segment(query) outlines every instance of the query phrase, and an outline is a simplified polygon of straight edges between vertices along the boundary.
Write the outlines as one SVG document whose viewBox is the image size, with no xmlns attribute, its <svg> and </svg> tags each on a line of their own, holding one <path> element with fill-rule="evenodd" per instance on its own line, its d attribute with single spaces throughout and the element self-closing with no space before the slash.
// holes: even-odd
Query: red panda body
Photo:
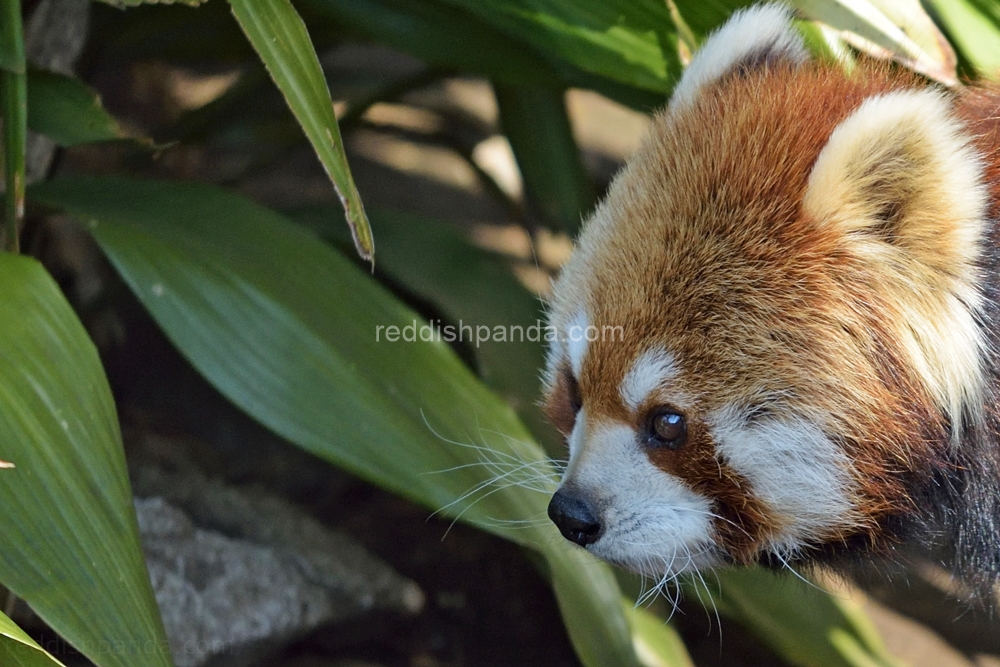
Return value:
<svg viewBox="0 0 1000 667">
<path fill-rule="evenodd" d="M 569 442 L 570 463 L 549 512 L 565 536 L 606 560 L 655 576 L 724 564 L 890 561 L 914 550 L 945 553 L 959 578 L 985 588 L 1000 578 L 1000 329 L 1000 96 L 986 91 L 947 92 L 887 66 L 863 64 L 847 75 L 839 65 L 810 62 L 783 9 L 768 5 L 739 13 L 700 50 L 643 145 L 612 185 L 606 198 L 585 226 L 575 253 L 554 287 L 550 321 L 562 334 L 550 351 L 547 373 L 547 409 Z M 585 332 L 619 330 L 615 337 L 586 336 Z"/>
</svg>

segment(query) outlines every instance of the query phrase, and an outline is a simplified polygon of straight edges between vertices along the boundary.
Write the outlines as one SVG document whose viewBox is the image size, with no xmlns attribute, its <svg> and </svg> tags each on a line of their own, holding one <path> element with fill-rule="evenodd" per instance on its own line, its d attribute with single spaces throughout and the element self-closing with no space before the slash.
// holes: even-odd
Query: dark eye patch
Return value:
<svg viewBox="0 0 1000 667">
<path fill-rule="evenodd" d="M 568 438 L 574 427 L 577 415 L 582 407 L 583 401 L 579 383 L 568 366 L 563 366 L 560 370 L 553 388 L 546 401 L 545 408 L 548 418 L 563 435 Z"/>
</svg>

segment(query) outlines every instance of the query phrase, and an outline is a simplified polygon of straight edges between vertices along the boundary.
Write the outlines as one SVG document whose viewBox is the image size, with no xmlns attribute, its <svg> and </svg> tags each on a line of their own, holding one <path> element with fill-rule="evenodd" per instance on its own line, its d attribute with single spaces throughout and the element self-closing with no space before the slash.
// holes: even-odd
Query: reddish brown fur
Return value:
<svg viewBox="0 0 1000 667">
<path fill-rule="evenodd" d="M 914 76 L 879 66 L 861 66 L 849 77 L 836 66 L 812 65 L 796 69 L 780 65 L 734 76 L 706 90 L 689 109 L 659 115 L 650 140 L 626 169 L 644 173 L 643 179 L 619 178 L 609 195 L 614 219 L 631 221 L 614 227 L 601 254 L 586 262 L 587 305 L 593 325 L 624 326 L 624 342 L 601 340 L 591 343 L 580 382 L 590 418 L 633 422 L 618 392 L 617 381 L 649 343 L 663 340 L 684 364 L 674 389 L 693 386 L 713 404 L 695 406 L 688 415 L 692 438 L 682 456 L 652 449 L 652 462 L 718 502 L 722 514 L 739 525 L 720 524 L 729 551 L 748 560 L 767 534 L 781 529 L 781 518 L 769 515 L 748 484 L 716 458 L 707 427 L 698 419 L 713 409 L 732 403 L 754 406 L 771 394 L 784 394 L 784 405 L 824 421 L 829 433 L 851 434 L 840 441 L 852 461 L 858 496 L 852 502 L 865 513 L 856 520 L 874 539 L 882 517 L 911 510 L 906 479 L 926 472 L 947 445 L 946 426 L 920 382 L 894 350 L 889 305 L 879 291 L 879 273 L 854 257 L 839 233 L 805 218 L 800 207 L 811 168 L 836 126 L 870 96 L 922 85 Z M 968 96 L 962 108 L 971 116 L 996 99 Z M 557 386 L 549 401 L 550 411 L 563 416 L 564 392 Z M 984 142 L 992 147 L 998 124 L 991 119 Z M 990 148 L 990 170 L 1000 170 L 996 149 Z M 846 539 L 847 533 L 827 536 L 828 540 Z"/>
<path fill-rule="evenodd" d="M 984 161 L 984 182 L 989 186 L 991 206 L 988 213 L 989 217 L 995 219 L 1000 218 L 1000 90 L 994 88 L 970 88 L 963 91 L 956 106 L 956 113 L 963 121 L 973 135 L 973 141 Z"/>
</svg>

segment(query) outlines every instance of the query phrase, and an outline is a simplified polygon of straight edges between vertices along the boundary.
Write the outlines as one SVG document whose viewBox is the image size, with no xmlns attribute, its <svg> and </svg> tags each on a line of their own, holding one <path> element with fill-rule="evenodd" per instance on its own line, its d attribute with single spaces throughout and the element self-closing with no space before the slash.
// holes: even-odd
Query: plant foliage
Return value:
<svg viewBox="0 0 1000 667">
<path fill-rule="evenodd" d="M 690 665 L 683 643 L 665 620 L 625 599 L 609 566 L 581 558 L 543 518 L 558 472 L 537 443 L 548 436 L 533 404 L 541 344 L 476 349 L 474 370 L 443 342 L 375 343 L 381 329 L 428 324 L 378 279 L 392 280 L 454 319 L 529 327 L 541 317 L 539 305 L 501 263 L 441 222 L 375 209 L 380 254 L 348 165 L 328 82 L 316 52 L 344 38 L 375 40 L 424 60 L 429 70 L 411 80 L 386 82 L 373 97 L 346 96 L 353 121 L 371 104 L 454 71 L 484 76 L 494 84 L 502 124 L 524 178 L 532 225 L 573 232 L 595 200 L 569 121 L 563 95 L 569 87 L 587 88 L 646 112 L 666 100 L 683 67 L 683 57 L 743 0 L 304 0 L 294 8 L 288 0 L 230 0 L 231 17 L 209 5 L 157 14 L 137 7 L 121 17 L 123 47 L 173 57 L 259 60 L 227 94 L 188 117 L 166 141 L 195 140 L 215 127 L 237 127 L 256 112 L 272 81 L 291 113 L 283 136 L 309 141 L 344 206 L 286 216 L 225 190 L 200 184 L 107 177 L 58 178 L 27 189 L 30 203 L 69 214 L 86 226 L 114 267 L 173 343 L 218 390 L 253 418 L 295 444 L 399 495 L 517 543 L 542 556 L 573 644 L 584 665 Z M 80 79 L 27 68 L 19 0 L 0 0 L 0 94 L 4 131 L 6 251 L 0 257 L 0 499 L 4 508 L 0 582 L 28 603 L 48 624 L 100 667 L 169 665 L 170 657 L 143 562 L 113 402 L 95 348 L 60 290 L 37 261 L 17 255 L 24 200 L 25 130 L 41 131 L 62 146 L 134 138 Z M 845 44 L 890 58 L 947 84 L 978 69 L 995 74 L 1000 12 L 982 0 L 930 1 L 934 16 L 959 50 L 957 58 L 918 3 L 883 0 L 796 0 L 808 42 L 825 54 L 847 52 Z M 792 665 L 830 667 L 894 664 L 863 614 L 822 591 L 753 571 L 721 572 L 716 584 L 699 583 L 721 613 L 747 626 Z M 0 664 L 60 665 L 0 614 Z M 347 227 L 362 258 L 384 262 L 377 279 L 360 269 L 338 248 Z M 200 29 L 223 37 L 195 41 Z"/>
</svg>

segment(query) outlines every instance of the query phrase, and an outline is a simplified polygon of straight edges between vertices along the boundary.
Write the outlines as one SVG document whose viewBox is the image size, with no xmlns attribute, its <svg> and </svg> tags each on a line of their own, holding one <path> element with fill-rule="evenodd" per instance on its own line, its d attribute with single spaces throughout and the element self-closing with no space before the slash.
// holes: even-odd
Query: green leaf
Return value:
<svg viewBox="0 0 1000 667">
<path fill-rule="evenodd" d="M 562 539 L 544 516 L 556 473 L 509 407 L 481 384 L 442 341 L 421 342 L 423 321 L 337 252 L 285 218 L 239 197 L 206 186 L 111 179 L 73 179 L 36 185 L 29 191 L 32 199 L 64 210 L 86 223 L 116 268 L 167 334 L 199 371 L 234 403 L 281 436 L 389 490 L 537 550 L 545 556 L 568 631 L 586 665 L 636 665 L 629 627 L 621 609 L 618 587 L 608 567 L 585 559 Z M 416 340 L 389 342 L 385 337 L 390 326 L 410 330 Z"/>
<path fill-rule="evenodd" d="M 0 581 L 24 601 L 60 635 L 101 667 L 170 666 L 165 637 L 143 559 L 113 401 L 94 346 L 54 281 L 34 259 L 0 254 L 0 341 L 0 458 L 16 467 L 0 469 L 0 505 L 3 509 L 3 539 L 0 543 Z"/>
<path fill-rule="evenodd" d="M 593 89 L 613 99 L 642 110 L 648 110 L 664 103 L 663 91 L 641 90 L 620 81 L 619 77 L 604 77 L 583 70 L 556 53 L 541 50 L 517 33 L 512 33 L 473 13 L 442 0 L 304 0 L 300 5 L 321 19 L 325 19 L 361 37 L 382 42 L 413 55 L 433 65 L 476 73 L 497 81 L 518 85 L 563 86 L 567 85 Z"/>
<path fill-rule="evenodd" d="M 468 71 L 507 81 L 558 84 L 559 78 L 551 64 L 529 45 L 478 19 L 470 13 L 438 1 L 422 0 L 307 0 L 301 4 L 319 17 L 337 23 L 363 37 L 380 41 L 412 54 L 432 64 Z"/>
<path fill-rule="evenodd" d="M 680 71 L 676 32 L 664 0 L 613 0 L 584 3 L 573 0 L 447 0 L 450 4 L 470 11 L 489 23 L 532 44 L 542 52 L 566 61 L 583 70 L 642 89 L 663 93 L 669 91 Z"/>
<path fill-rule="evenodd" d="M 370 226 L 348 165 L 331 98 L 318 59 L 303 22 L 288 0 L 230 0 L 231 8 L 242 29 L 261 58 L 300 124 L 332 181 L 340 197 L 359 255 L 370 262 L 373 258 L 374 248 Z"/>
<path fill-rule="evenodd" d="M 753 632 L 787 662 L 804 667 L 898 667 L 899 663 L 888 653 L 866 615 L 852 602 L 835 597 L 813 584 L 800 579 L 787 572 L 777 574 L 757 568 L 717 570 L 716 576 L 686 586 L 687 594 L 717 608 L 718 612 L 736 620 Z"/>
<path fill-rule="evenodd" d="M 538 205 L 545 219 L 571 234 L 577 231 L 583 217 L 594 204 L 595 194 L 587 176 L 573 134 L 565 104 L 563 89 L 537 86 L 515 86 L 494 82 L 502 129 L 511 145 L 524 181 L 527 197 Z"/>
<path fill-rule="evenodd" d="M 457 229 L 443 222 L 414 214 L 395 211 L 373 210 L 370 215 L 379 232 L 380 261 L 376 275 L 404 288 L 407 292 L 436 307 L 440 314 L 455 324 L 461 323 L 472 327 L 463 338 L 474 357 L 476 370 L 484 382 L 511 405 L 533 433 L 554 451 L 563 447 L 560 437 L 538 407 L 539 391 L 538 369 L 544 365 L 544 351 L 539 332 L 546 322 L 542 302 L 518 281 L 500 257 L 474 245 Z M 331 214 L 329 207 L 316 207 L 290 212 L 294 219 L 321 234 L 330 229 L 326 222 Z M 498 326 L 522 328 L 511 332 L 511 340 L 476 339 L 480 325 L 492 332 Z M 332 236 L 333 240 L 346 243 L 348 239 L 346 232 Z"/>
<path fill-rule="evenodd" d="M 27 100 L 28 104 L 28 128 L 46 135 L 59 145 L 65 147 L 88 143 L 132 138 L 103 107 L 98 94 L 76 78 L 56 73 L 33 69 L 28 72 Z"/>
<path fill-rule="evenodd" d="M 27 111 L 25 69 L 25 52 L 20 0 L 0 0 L 0 108 L 3 114 L 3 152 L 5 180 L 4 217 L 3 248 L 15 253 L 19 251 L 19 232 L 24 214 L 24 197 L 26 161 L 26 123 Z"/>
<path fill-rule="evenodd" d="M 954 44 L 968 62 L 977 70 L 976 74 L 995 81 L 1000 79 L 1000 6 L 987 0 L 927 0 L 931 10 L 939 20 Z"/>
<path fill-rule="evenodd" d="M 679 634 L 660 617 L 630 603 L 626 602 L 626 614 L 631 616 L 634 630 L 634 644 L 641 663 L 646 667 L 695 667 Z"/>
<path fill-rule="evenodd" d="M 892 56 L 904 65 L 948 85 L 955 84 L 955 54 L 916 0 L 790 0 L 789 4 L 801 15 L 811 20 L 820 21 L 837 30 L 844 31 L 843 37 L 860 49 L 880 57 Z M 677 7 L 687 23 L 699 37 L 718 27 L 736 10 L 754 4 L 753 0 L 675 0 Z"/>
<path fill-rule="evenodd" d="M 25 63 L 26 63 L 20 0 L 0 0 L 0 69 L 21 74 L 25 73 Z"/>
<path fill-rule="evenodd" d="M 955 53 L 916 0 L 908 2 L 888 2 L 884 0 L 793 0 L 792 4 L 810 19 L 822 22 L 838 30 L 846 31 L 845 39 L 862 50 L 872 52 L 869 43 L 876 45 L 907 67 L 947 85 L 957 85 Z M 852 34 L 868 42 L 852 39 Z M 877 49 L 872 55 L 882 55 Z"/>
<path fill-rule="evenodd" d="M 0 613 L 0 663 L 6 667 L 66 667 L 45 651 L 4 614 Z"/>
</svg>

